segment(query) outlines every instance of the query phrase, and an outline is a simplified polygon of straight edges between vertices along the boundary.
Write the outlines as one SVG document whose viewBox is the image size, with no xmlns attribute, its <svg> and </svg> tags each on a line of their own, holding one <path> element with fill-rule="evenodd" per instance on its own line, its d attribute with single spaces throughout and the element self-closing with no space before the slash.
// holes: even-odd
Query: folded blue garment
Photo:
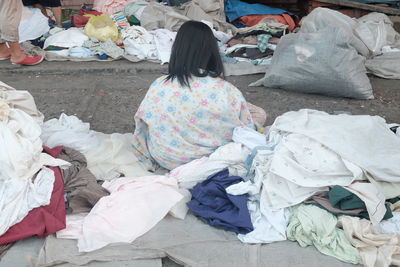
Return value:
<svg viewBox="0 0 400 267">
<path fill-rule="evenodd" d="M 229 169 L 225 169 L 213 175 L 212 175 L 202 182 L 197 184 L 191 191 L 192 200 L 186 204 L 193 214 L 203 219 L 212 226 L 220 227 L 228 231 L 242 234 L 246 234 L 254 230 L 247 205 L 247 194 L 241 195 L 231 195 L 227 193 L 225 189 L 231 185 L 241 182 L 243 179 L 237 176 L 229 176 Z"/>
<path fill-rule="evenodd" d="M 274 8 L 261 4 L 251 4 L 237 0 L 224 0 L 225 6 L 225 14 L 230 22 L 231 22 L 243 16 L 252 15 L 277 15 L 285 13 L 289 14 L 293 14 L 291 13 L 286 11 L 278 8 Z"/>
</svg>

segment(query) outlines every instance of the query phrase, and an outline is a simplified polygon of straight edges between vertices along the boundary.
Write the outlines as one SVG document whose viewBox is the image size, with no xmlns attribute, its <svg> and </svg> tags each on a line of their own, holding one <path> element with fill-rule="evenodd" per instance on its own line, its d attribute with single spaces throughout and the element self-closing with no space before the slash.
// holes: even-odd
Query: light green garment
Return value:
<svg viewBox="0 0 400 267">
<path fill-rule="evenodd" d="M 287 228 L 287 239 L 298 242 L 300 246 L 305 247 L 313 245 L 322 253 L 336 258 L 345 262 L 356 264 L 360 262 L 359 252 L 356 248 L 352 246 L 350 242 L 346 237 L 344 231 L 341 229 L 337 228 L 337 217 L 326 211 L 313 205 L 300 205 L 294 212 Z"/>
</svg>

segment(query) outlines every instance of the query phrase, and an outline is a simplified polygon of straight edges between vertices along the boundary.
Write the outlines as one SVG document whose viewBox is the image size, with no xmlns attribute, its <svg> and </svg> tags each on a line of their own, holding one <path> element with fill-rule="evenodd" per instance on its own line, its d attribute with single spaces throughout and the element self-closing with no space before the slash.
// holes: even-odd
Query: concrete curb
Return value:
<svg viewBox="0 0 400 267">
<path fill-rule="evenodd" d="M 132 74 L 161 74 L 166 73 L 168 69 L 168 65 L 162 65 L 146 61 L 134 63 L 126 60 L 117 60 L 119 61 L 103 62 L 99 62 L 95 61 L 89 62 L 56 61 L 47 61 L 35 66 L 19 66 L 11 65 L 9 61 L 0 62 L 0 75 L 38 75 L 49 74 L 54 75 L 97 74 L 127 73 Z"/>
</svg>

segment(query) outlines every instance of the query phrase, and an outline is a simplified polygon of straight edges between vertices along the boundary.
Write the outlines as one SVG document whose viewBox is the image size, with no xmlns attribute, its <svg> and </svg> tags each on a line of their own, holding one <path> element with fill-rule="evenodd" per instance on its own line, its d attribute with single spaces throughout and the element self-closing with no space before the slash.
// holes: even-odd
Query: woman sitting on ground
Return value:
<svg viewBox="0 0 400 267">
<path fill-rule="evenodd" d="M 223 73 L 223 66 L 220 56 L 217 42 L 210 28 L 204 23 L 193 21 L 188 21 L 182 25 L 177 34 L 172 50 L 169 65 L 169 75 L 158 78 L 150 87 L 135 116 L 136 129 L 134 133 L 133 145 L 137 150 L 139 159 L 148 164 L 149 169 L 159 165 L 170 170 L 192 160 L 207 156 L 213 152 L 219 147 L 231 141 L 233 129 L 238 126 L 244 126 L 255 128 L 249 108 L 261 113 L 261 117 L 266 117 L 265 112 L 260 108 L 247 104 L 241 92 L 234 86 L 220 77 Z"/>
</svg>

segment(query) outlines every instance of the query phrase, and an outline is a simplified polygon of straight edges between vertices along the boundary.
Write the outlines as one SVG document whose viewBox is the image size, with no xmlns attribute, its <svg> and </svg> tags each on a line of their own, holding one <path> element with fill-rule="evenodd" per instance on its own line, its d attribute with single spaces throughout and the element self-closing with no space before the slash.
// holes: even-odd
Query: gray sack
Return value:
<svg viewBox="0 0 400 267">
<path fill-rule="evenodd" d="M 271 64 L 264 78 L 250 85 L 251 86 L 264 86 L 272 88 L 278 88 L 305 93 L 312 93 L 361 99 L 374 99 L 372 88 L 369 80 L 366 74 L 365 62 L 365 58 L 357 53 L 356 49 L 351 45 L 354 41 L 354 36 L 344 29 L 343 28 L 326 28 L 314 33 L 301 33 L 289 34 L 282 37 L 273 56 Z"/>
</svg>

